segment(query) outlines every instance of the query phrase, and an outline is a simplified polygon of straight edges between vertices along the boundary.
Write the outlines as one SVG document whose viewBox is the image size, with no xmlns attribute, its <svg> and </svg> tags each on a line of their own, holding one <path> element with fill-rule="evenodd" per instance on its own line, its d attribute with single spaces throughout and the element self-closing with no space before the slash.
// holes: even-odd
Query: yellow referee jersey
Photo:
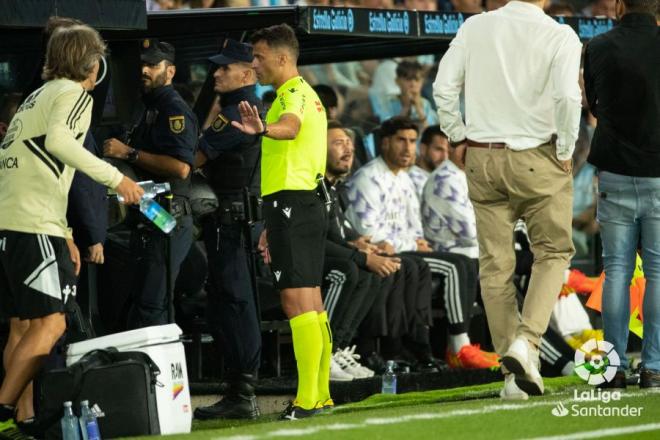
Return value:
<svg viewBox="0 0 660 440">
<path fill-rule="evenodd" d="M 310 85 L 301 76 L 291 78 L 277 90 L 277 97 L 267 114 L 266 125 L 276 122 L 282 114 L 289 113 L 296 115 L 301 121 L 300 131 L 294 140 L 275 140 L 265 136 L 262 140 L 262 152 L 261 177 L 262 197 L 283 190 L 314 190 L 317 186 L 316 176 L 325 174 L 327 147 L 327 119 L 325 111 L 317 95 Z"/>
</svg>

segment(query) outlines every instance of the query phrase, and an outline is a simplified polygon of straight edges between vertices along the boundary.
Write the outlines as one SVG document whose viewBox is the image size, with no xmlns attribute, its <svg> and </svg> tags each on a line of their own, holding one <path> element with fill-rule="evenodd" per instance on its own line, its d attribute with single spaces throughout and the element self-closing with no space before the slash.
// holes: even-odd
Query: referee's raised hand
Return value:
<svg viewBox="0 0 660 440">
<path fill-rule="evenodd" d="M 264 126 L 256 106 L 251 106 L 246 100 L 239 103 L 238 107 L 241 118 L 241 122 L 236 121 L 232 121 L 232 125 L 246 134 L 258 134 L 264 132 Z"/>
</svg>

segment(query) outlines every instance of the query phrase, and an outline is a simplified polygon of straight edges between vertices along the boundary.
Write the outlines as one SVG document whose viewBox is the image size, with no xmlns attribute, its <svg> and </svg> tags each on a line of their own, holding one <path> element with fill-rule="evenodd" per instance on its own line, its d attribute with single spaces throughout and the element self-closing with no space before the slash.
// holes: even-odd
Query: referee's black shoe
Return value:
<svg viewBox="0 0 660 440">
<path fill-rule="evenodd" d="M 297 420 L 306 418 L 311 417 L 318 414 L 322 411 L 322 408 L 314 408 L 308 410 L 295 405 L 293 401 L 291 401 L 283 412 L 278 419 L 283 420 Z"/>
<path fill-rule="evenodd" d="M 260 413 L 257 403 L 254 388 L 256 381 L 255 375 L 247 374 L 238 374 L 228 379 L 229 386 L 224 398 L 212 405 L 204 407 L 198 407 L 194 412 L 194 417 L 199 420 L 220 419 L 255 419 L 259 417 Z"/>
</svg>

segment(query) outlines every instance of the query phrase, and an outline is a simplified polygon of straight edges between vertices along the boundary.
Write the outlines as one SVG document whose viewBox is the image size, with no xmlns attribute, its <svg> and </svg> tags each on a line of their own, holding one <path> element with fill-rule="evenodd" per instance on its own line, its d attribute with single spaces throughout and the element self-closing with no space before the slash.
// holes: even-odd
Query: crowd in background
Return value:
<svg viewBox="0 0 660 440">
<path fill-rule="evenodd" d="M 435 10 L 449 12 L 476 13 L 497 9 L 505 4 L 507 0 L 146 0 L 148 11 L 163 10 L 230 7 L 277 6 L 290 5 L 360 7 L 382 9 Z M 552 15 L 572 16 L 578 12 L 583 16 L 602 16 L 614 18 L 615 0 L 556 0 L 549 2 L 546 6 L 546 11 Z"/>
</svg>

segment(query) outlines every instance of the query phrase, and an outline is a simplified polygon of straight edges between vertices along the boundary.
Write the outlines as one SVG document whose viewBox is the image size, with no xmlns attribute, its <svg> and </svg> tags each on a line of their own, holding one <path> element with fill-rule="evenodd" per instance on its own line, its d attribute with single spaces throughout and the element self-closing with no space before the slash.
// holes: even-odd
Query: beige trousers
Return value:
<svg viewBox="0 0 660 440">
<path fill-rule="evenodd" d="M 548 144 L 522 151 L 469 147 L 466 154 L 466 171 L 470 198 L 475 209 L 480 255 L 480 279 L 488 323 L 496 352 L 502 356 L 517 336 L 524 336 L 537 347 L 546 330 L 574 250 L 571 234 L 573 187 L 571 174 L 563 170 L 556 156 L 554 144 Z M 529 287 L 521 313 L 518 308 L 513 280 L 516 259 L 514 249 L 514 224 L 519 219 L 524 220 L 527 227 L 534 259 Z"/>
</svg>

